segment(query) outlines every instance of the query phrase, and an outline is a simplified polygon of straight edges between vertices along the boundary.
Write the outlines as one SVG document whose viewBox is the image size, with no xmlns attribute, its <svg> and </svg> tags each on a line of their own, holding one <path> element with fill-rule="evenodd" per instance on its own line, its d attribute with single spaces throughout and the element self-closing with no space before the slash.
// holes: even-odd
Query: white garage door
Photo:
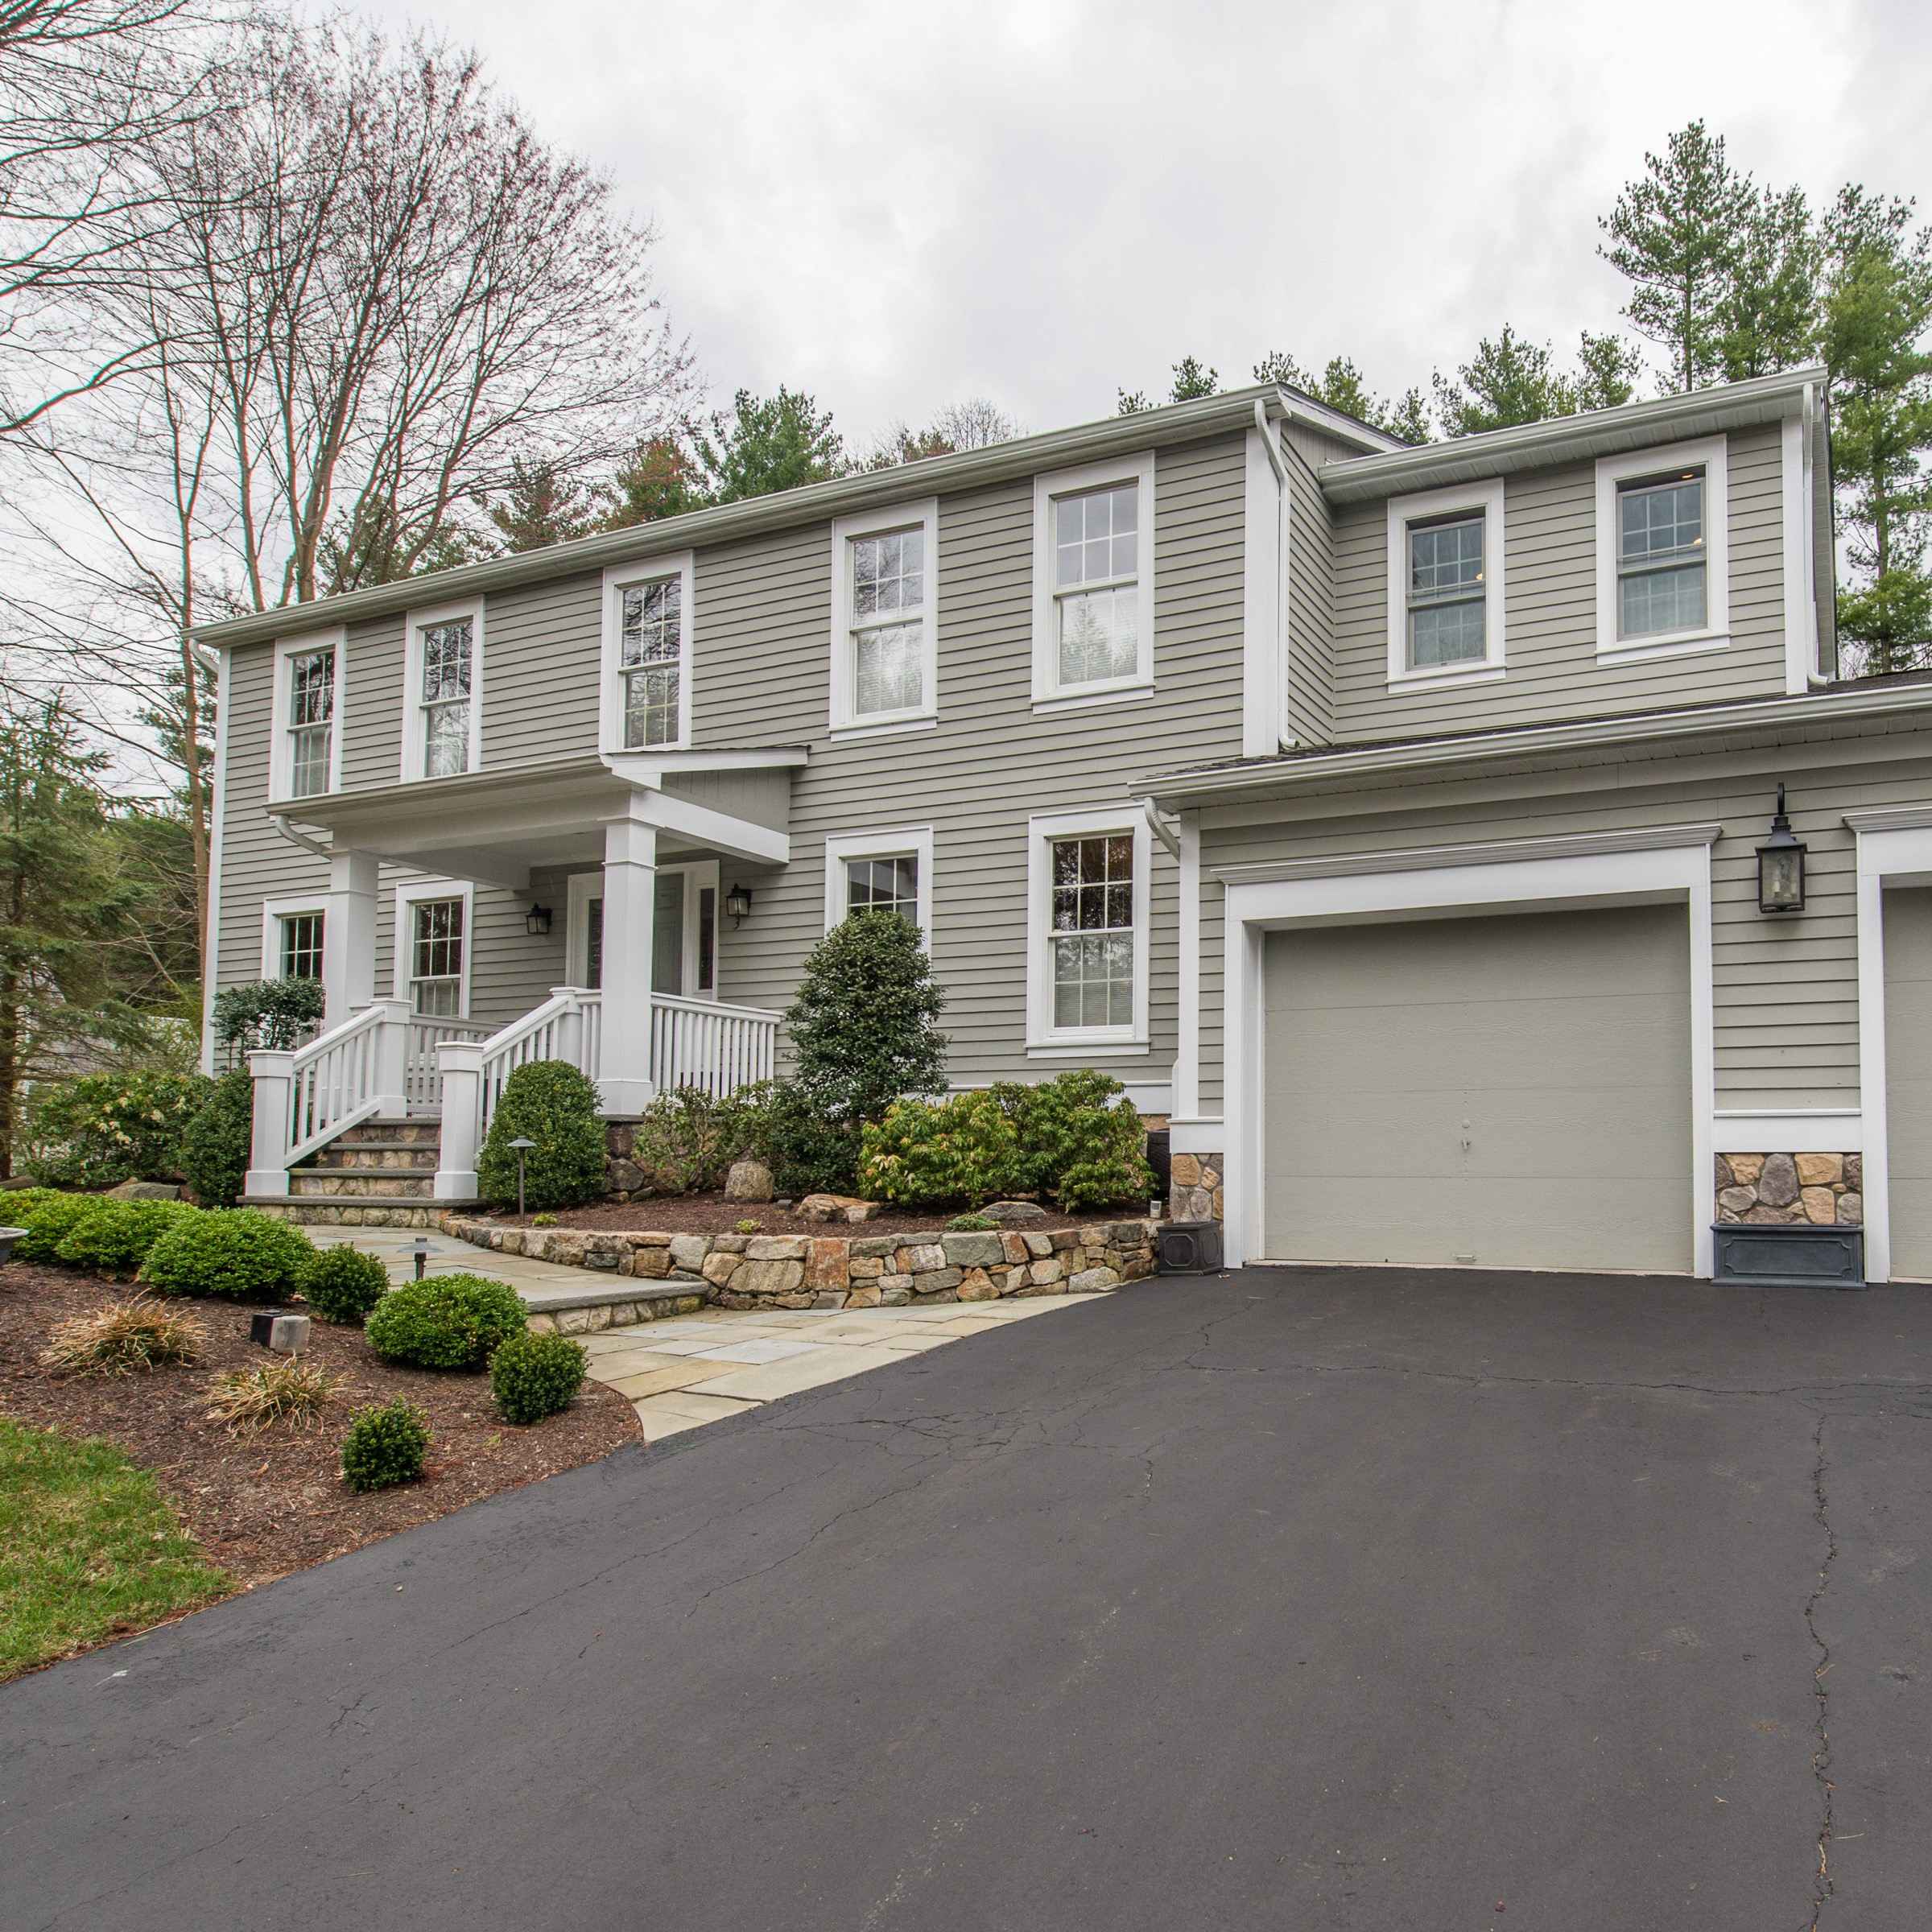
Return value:
<svg viewBox="0 0 1932 1932">
<path fill-rule="evenodd" d="M 1689 953 L 1686 910 L 1678 905 L 1447 919 L 1277 932 L 1265 941 L 1265 1254 L 1276 1259 L 1686 1272 L 1692 1267 Z"/>
<path fill-rule="evenodd" d="M 1886 890 L 1883 906 L 1886 1017 L 1885 1043 L 1892 1274 L 1896 1280 L 1932 1281 L 1932 893 L 1922 888 Z"/>
</svg>

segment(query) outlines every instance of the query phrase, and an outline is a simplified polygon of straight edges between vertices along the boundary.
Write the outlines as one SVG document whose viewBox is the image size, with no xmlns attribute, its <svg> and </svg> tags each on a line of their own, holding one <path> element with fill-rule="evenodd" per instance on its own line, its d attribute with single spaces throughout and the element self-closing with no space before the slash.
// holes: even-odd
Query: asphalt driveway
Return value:
<svg viewBox="0 0 1932 1932">
<path fill-rule="evenodd" d="M 491 1501 L 0 1693 L 0 1922 L 11 1928 L 610 1929 L 1321 1928 L 1900 1928 L 1926 1922 L 1932 1862 L 1932 1291 L 1740 1293 L 1669 1281 L 1255 1270 L 1212 1282 L 1147 1282 L 1093 1307 L 985 1335 Z"/>
</svg>

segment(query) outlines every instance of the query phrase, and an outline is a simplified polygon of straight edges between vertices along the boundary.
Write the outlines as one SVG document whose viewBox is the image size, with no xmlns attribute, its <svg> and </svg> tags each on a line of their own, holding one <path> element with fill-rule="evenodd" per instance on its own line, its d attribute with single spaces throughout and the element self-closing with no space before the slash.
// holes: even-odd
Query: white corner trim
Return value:
<svg viewBox="0 0 1932 1932">
<path fill-rule="evenodd" d="M 1031 816 L 1027 825 L 1026 1026 L 1025 1047 L 1030 1058 L 1129 1057 L 1146 1053 L 1148 1048 L 1150 972 L 1152 833 L 1143 809 L 1131 803 Z M 1129 1026 L 1058 1029 L 1052 1024 L 1051 842 L 1055 839 L 1125 834 L 1133 836 L 1133 907 L 1134 927 L 1133 1018 Z"/>
<path fill-rule="evenodd" d="M 1387 682 L 1392 691 L 1436 688 L 1474 677 L 1484 681 L 1504 675 L 1506 662 L 1506 547 L 1505 482 L 1501 477 L 1389 498 L 1385 508 L 1387 543 Z M 1484 655 L 1460 666 L 1411 667 L 1408 662 L 1407 530 L 1415 521 L 1468 510 L 1480 510 L 1484 517 Z"/>
<path fill-rule="evenodd" d="M 1286 532 L 1288 494 L 1284 461 L 1269 440 L 1279 432 L 1265 418 L 1245 436 L 1243 584 L 1243 756 L 1269 757 L 1278 751 L 1286 715 Z"/>
<path fill-rule="evenodd" d="M 831 539 L 830 729 L 834 734 L 856 729 L 876 730 L 888 724 L 920 723 L 937 718 L 939 522 L 937 497 L 932 497 L 841 517 L 832 522 Z M 923 533 L 921 703 L 890 712 L 861 715 L 856 711 L 856 674 L 853 659 L 852 543 L 860 538 L 917 528 Z"/>
<path fill-rule="evenodd" d="M 1722 835 L 1722 825 L 1714 823 L 1598 830 L 1536 837 L 1315 857 L 1244 862 L 1208 869 L 1208 875 L 1230 886 L 1431 870 L 1448 865 L 1472 866 L 1710 845 Z"/>
<path fill-rule="evenodd" d="M 1596 899 L 1682 899 L 1687 903 L 1690 973 L 1690 1056 L 1687 1094 L 1693 1146 L 1686 1201 L 1695 1273 L 1708 1278 L 1712 1265 L 1711 1190 L 1715 1066 L 1710 846 L 1699 837 L 1675 846 L 1310 877 L 1229 885 L 1224 897 L 1224 1170 L 1228 1266 L 1264 1257 L 1262 1179 L 1265 1172 L 1265 1013 L 1261 995 L 1263 945 L 1267 933 L 1312 922 L 1435 913 L 1447 916 L 1478 908 L 1571 906 Z"/>
<path fill-rule="evenodd" d="M 1714 1117 L 1713 1146 L 1715 1153 L 1864 1153 L 1864 1133 L 1861 1110 L 1856 1107 L 1846 1108 L 1786 1109 L 1718 1109 Z"/>
<path fill-rule="evenodd" d="M 424 878 L 399 884 L 395 889 L 393 927 L 393 997 L 406 1002 L 410 1000 L 411 928 L 411 908 L 419 901 L 460 898 L 464 905 L 464 925 L 458 1018 L 469 1018 L 471 1009 L 471 989 L 475 946 L 474 882 L 465 880 Z"/>
<path fill-rule="evenodd" d="M 691 744 L 695 627 L 696 619 L 695 554 L 687 551 L 637 559 L 606 570 L 602 577 L 601 622 L 600 748 L 604 755 L 650 754 L 687 750 Z M 674 742 L 635 747 L 625 745 L 621 650 L 621 594 L 624 589 L 673 579 L 679 580 L 679 729 Z"/>
<path fill-rule="evenodd" d="M 477 597 L 411 610 L 406 615 L 400 776 L 404 782 L 426 782 L 426 747 L 422 728 L 421 693 L 423 657 L 421 634 L 424 626 L 469 617 L 473 627 L 467 770 L 465 777 L 482 770 L 482 724 L 485 652 L 484 598 Z"/>
<path fill-rule="evenodd" d="M 335 653 L 327 791 L 332 795 L 340 791 L 343 740 L 346 716 L 345 697 L 347 649 L 347 627 L 339 625 L 278 639 L 273 648 L 272 715 L 268 798 L 278 801 L 290 799 L 293 759 L 288 720 L 292 690 L 291 659 L 297 655 L 326 649 Z"/>
<path fill-rule="evenodd" d="M 324 942 L 325 949 L 330 939 L 326 924 L 331 894 L 325 889 L 305 895 L 297 895 L 266 900 L 262 903 L 261 976 L 264 980 L 280 976 L 280 922 L 286 918 L 313 914 L 322 916 L 324 921 Z"/>
<path fill-rule="evenodd" d="M 1811 465 L 1806 420 L 1800 417 L 1787 419 L 1781 427 L 1782 569 L 1785 649 L 1785 690 L 1792 696 L 1806 691 L 1818 663 L 1818 610 L 1814 591 L 1815 547 L 1811 539 L 1813 513 Z"/>
<path fill-rule="evenodd" d="M 1150 689 L 1154 682 L 1155 457 L 1151 449 L 1125 454 L 1117 459 L 1036 475 L 1034 482 L 1032 642 L 1032 700 L 1038 707 L 1054 700 Z M 1137 663 L 1133 675 L 1063 687 L 1059 681 L 1054 576 L 1053 504 L 1060 497 L 1127 481 L 1137 485 Z"/>
<path fill-rule="evenodd" d="M 932 950 L 932 902 L 934 865 L 934 828 L 929 825 L 830 835 L 825 840 L 824 929 L 828 933 L 848 916 L 844 890 L 844 864 L 848 861 L 913 856 L 917 864 L 917 919 L 924 947 L 930 956 Z"/>
<path fill-rule="evenodd" d="M 1596 464 L 1596 653 L 1599 663 L 1610 665 L 1682 653 L 1685 648 L 1720 649 L 1730 642 L 1727 438 L 1722 434 L 1599 458 Z M 1618 636 L 1617 561 L 1617 501 L 1620 483 L 1701 465 L 1705 473 L 1706 621 L 1696 629 L 1624 639 Z"/>
<path fill-rule="evenodd" d="M 221 911 L 222 894 L 229 718 L 231 712 L 232 648 L 224 645 L 219 652 L 215 741 L 208 828 L 208 902 L 203 962 L 202 1020 L 200 1063 L 203 1073 L 213 1075 L 216 1045 L 213 1014 L 218 979 Z"/>
</svg>

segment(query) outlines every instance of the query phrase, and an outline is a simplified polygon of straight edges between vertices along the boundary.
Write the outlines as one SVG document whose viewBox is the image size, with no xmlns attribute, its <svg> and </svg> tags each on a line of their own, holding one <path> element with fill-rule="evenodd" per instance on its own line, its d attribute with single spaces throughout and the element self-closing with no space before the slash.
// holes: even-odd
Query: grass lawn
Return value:
<svg viewBox="0 0 1932 1932">
<path fill-rule="evenodd" d="M 142 1628 L 217 1597 L 229 1586 L 224 1572 L 206 1563 L 166 1505 L 152 1476 L 103 1441 L 78 1441 L 0 1419 L 0 1680 L 97 1642 L 121 1630 Z"/>
</svg>

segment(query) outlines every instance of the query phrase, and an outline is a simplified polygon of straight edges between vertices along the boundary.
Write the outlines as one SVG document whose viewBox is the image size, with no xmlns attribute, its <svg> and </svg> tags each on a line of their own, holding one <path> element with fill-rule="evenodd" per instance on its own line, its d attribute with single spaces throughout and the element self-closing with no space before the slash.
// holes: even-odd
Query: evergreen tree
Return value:
<svg viewBox="0 0 1932 1932">
<path fill-rule="evenodd" d="M 658 436 L 641 443 L 630 460 L 618 468 L 613 480 L 612 506 L 602 521 L 601 528 L 626 528 L 704 507 L 708 500 L 691 456 L 680 442 L 670 436 Z"/>
<path fill-rule="evenodd" d="M 1730 279 L 1716 311 L 1718 357 L 1724 381 L 1742 381 L 1805 363 L 1817 350 L 1821 249 L 1805 194 L 1795 187 L 1780 193 L 1767 188 L 1759 193 L 1734 238 Z"/>
<path fill-rule="evenodd" d="M 1667 389 L 1676 394 L 1716 380 L 1724 369 L 1726 336 L 1740 321 L 1731 304 L 1742 242 L 1760 211 L 1760 199 L 1751 181 L 1728 164 L 1723 137 L 1711 137 L 1701 119 L 1669 138 L 1665 155 L 1646 153 L 1644 178 L 1626 184 L 1611 215 L 1599 221 L 1610 245 L 1597 250 L 1634 285 L 1624 314 L 1639 333 L 1665 350 Z"/>
<path fill-rule="evenodd" d="M 1253 366 L 1254 379 L 1294 388 L 1328 407 L 1405 442 L 1418 444 L 1433 440 L 1427 405 L 1420 390 L 1412 387 L 1391 404 L 1369 390 L 1358 368 L 1349 358 L 1333 357 L 1319 376 L 1302 369 L 1286 351 L 1270 352 Z"/>
<path fill-rule="evenodd" d="M 1926 570 L 1932 496 L 1924 464 L 1932 445 L 1932 356 L 1926 346 L 1932 325 L 1932 230 L 1914 227 L 1912 202 L 1870 196 L 1859 186 L 1843 189 L 1825 221 L 1827 282 L 1822 332 L 1824 354 L 1832 374 L 1834 468 L 1847 559 L 1862 580 L 1839 595 L 1839 636 L 1852 648 L 1853 671 L 1880 674 L 1922 666 L 1932 642 L 1932 579 Z"/>
<path fill-rule="evenodd" d="M 1189 354 L 1172 366 L 1169 402 L 1179 402 L 1212 396 L 1220 392 L 1218 372 Z M 1122 389 L 1117 391 L 1118 415 L 1141 413 L 1153 407 L 1145 391 L 1128 392 Z"/>
<path fill-rule="evenodd" d="M 545 547 L 582 536 L 597 526 L 600 506 L 595 492 L 567 473 L 554 460 L 513 458 L 510 481 L 497 496 L 483 499 L 483 507 L 507 552 L 518 553 Z"/>
<path fill-rule="evenodd" d="M 830 411 L 820 411 L 811 394 L 781 387 L 774 397 L 760 398 L 746 389 L 737 391 L 731 414 L 713 413 L 708 429 L 696 437 L 696 462 L 704 497 L 711 502 L 728 503 L 833 478 L 846 473 L 849 466 Z"/>
<path fill-rule="evenodd" d="M 1439 416 L 1447 436 L 1464 436 L 1614 406 L 1630 399 L 1636 368 L 1635 354 L 1616 337 L 1583 333 L 1576 373 L 1568 374 L 1558 369 L 1552 345 L 1525 342 L 1506 324 L 1498 339 L 1482 338 L 1473 360 L 1459 366 L 1454 381 L 1437 372 L 1432 378 Z"/>
<path fill-rule="evenodd" d="M 1632 400 L 1641 369 L 1640 359 L 1636 351 L 1616 335 L 1598 335 L 1585 329 L 1580 336 L 1578 370 L 1574 381 L 1574 409 L 1579 412 L 1619 407 Z"/>
</svg>

